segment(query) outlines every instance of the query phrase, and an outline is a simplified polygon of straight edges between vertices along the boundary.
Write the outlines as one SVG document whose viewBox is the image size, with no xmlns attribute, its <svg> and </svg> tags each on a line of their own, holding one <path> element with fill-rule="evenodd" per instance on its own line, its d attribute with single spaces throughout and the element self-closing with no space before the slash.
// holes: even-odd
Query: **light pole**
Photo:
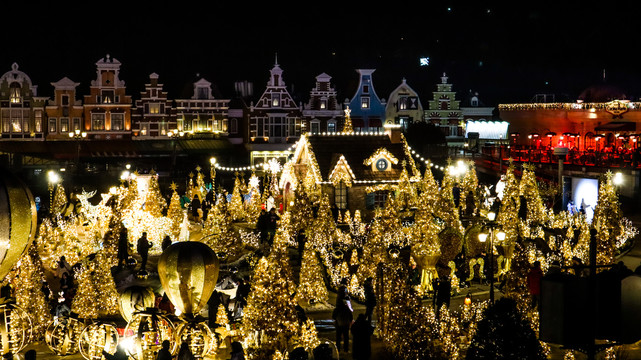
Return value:
<svg viewBox="0 0 641 360">
<path fill-rule="evenodd" d="M 53 170 L 49 170 L 47 174 L 49 197 L 50 202 L 49 203 L 49 212 L 50 216 L 52 214 L 53 200 L 53 195 L 55 186 L 61 181 L 59 174 Z"/>
<path fill-rule="evenodd" d="M 490 289 L 489 294 L 490 303 L 493 304 L 494 302 L 494 268 L 493 264 L 494 260 L 494 239 L 495 235 L 498 241 L 503 241 L 506 235 L 503 231 L 499 229 L 499 224 L 495 223 L 496 213 L 492 212 L 488 212 L 487 217 L 488 221 L 485 225 L 485 230 L 489 232 L 482 231 L 479 235 L 479 242 L 485 243 L 489 236 L 490 243 L 489 248 L 489 262 L 488 266 L 489 272 Z M 497 228 L 500 231 L 496 232 Z"/>
<path fill-rule="evenodd" d="M 82 132 L 78 129 L 75 129 L 75 131 L 68 134 L 71 139 L 75 139 L 77 143 L 76 165 L 76 173 L 79 173 L 79 156 L 81 144 L 80 141 L 88 136 L 86 132 Z"/>
<path fill-rule="evenodd" d="M 210 160 L 210 173 L 211 183 L 212 189 L 215 189 L 215 181 L 216 171 L 215 169 L 217 165 L 217 160 L 215 157 L 211 157 Z"/>
<path fill-rule="evenodd" d="M 173 177 L 174 173 L 174 172 L 176 160 L 176 155 L 177 139 L 184 136 L 184 132 L 176 130 L 177 131 L 168 131 L 167 136 L 173 139 L 172 159 L 171 162 L 171 170 L 170 172 Z"/>
</svg>

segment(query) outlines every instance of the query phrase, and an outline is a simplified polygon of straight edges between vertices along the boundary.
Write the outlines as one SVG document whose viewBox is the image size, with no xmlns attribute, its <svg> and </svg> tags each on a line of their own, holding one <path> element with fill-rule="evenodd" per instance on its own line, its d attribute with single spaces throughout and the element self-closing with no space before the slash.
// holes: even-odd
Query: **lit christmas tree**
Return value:
<svg viewBox="0 0 641 360">
<path fill-rule="evenodd" d="M 180 234 L 181 226 L 185 213 L 181 205 L 180 197 L 175 189 L 177 189 L 176 184 L 172 182 L 171 186 L 172 194 L 167 212 L 167 217 L 171 222 L 171 235 L 174 241 L 178 240 Z"/>
<path fill-rule="evenodd" d="M 323 275 L 324 271 L 321 266 L 317 253 L 308 245 L 306 245 L 303 253 L 303 257 L 299 277 L 299 281 L 297 289 L 297 300 L 301 303 L 305 304 L 322 303 L 328 303 L 328 293 Z"/>
<path fill-rule="evenodd" d="M 221 327 L 228 328 L 230 323 L 227 312 L 224 305 L 223 304 L 219 304 L 216 315 L 215 323 Z"/>
<path fill-rule="evenodd" d="M 65 190 L 62 184 L 56 184 L 55 190 L 53 198 L 53 202 L 51 206 L 51 212 L 55 217 L 60 216 L 64 216 L 67 214 L 63 214 L 67 206 L 67 198 Z"/>
<path fill-rule="evenodd" d="M 257 220 L 260 213 L 261 207 L 261 202 L 260 181 L 253 171 L 249 179 L 247 186 L 250 196 L 249 200 L 245 202 L 245 212 L 247 220 L 245 220 L 251 224 L 255 224 Z"/>
<path fill-rule="evenodd" d="M 472 196 L 474 198 L 469 202 L 474 205 L 475 209 L 479 209 L 480 202 L 478 196 L 477 192 L 478 186 L 478 180 L 474 162 L 470 161 L 467 165 L 467 170 L 461 182 L 460 205 L 463 213 L 473 212 L 473 216 L 476 211 L 472 211 L 471 209 L 467 209 L 468 203 L 468 196 Z"/>
<path fill-rule="evenodd" d="M 14 269 L 15 275 L 12 279 L 12 285 L 17 305 L 28 313 L 31 318 L 32 328 L 33 326 L 32 340 L 43 340 L 46 328 L 52 318 L 48 300 L 42 291 L 43 281 L 45 280 L 44 271 L 44 267 L 36 249 L 36 244 L 32 244 L 27 252 L 22 257 Z M 50 295 L 55 297 L 55 294 Z"/>
<path fill-rule="evenodd" d="M 617 253 L 616 240 L 621 234 L 621 226 L 622 214 L 616 189 L 612 181 L 613 175 L 609 170 L 602 178 L 600 182 L 598 198 L 597 203 L 594 209 L 594 214 L 592 219 L 592 223 L 597 232 L 596 236 L 597 244 L 597 265 L 609 265 L 614 263 Z"/>
<path fill-rule="evenodd" d="M 145 204 L 145 210 L 154 216 L 158 217 L 162 216 L 164 210 L 167 205 L 161 193 L 158 182 L 158 175 L 152 170 L 150 174 L 149 187 L 146 195 Z"/>
<path fill-rule="evenodd" d="M 234 185 L 231 196 L 231 200 L 228 205 L 228 210 L 230 214 L 232 221 L 245 221 L 245 215 L 242 196 L 241 193 L 242 183 L 237 172 L 236 174 Z"/>
<path fill-rule="evenodd" d="M 227 201 L 220 201 L 212 207 L 209 212 L 206 220 L 203 226 L 202 233 L 203 236 L 201 241 L 211 247 L 214 252 L 220 256 L 222 261 L 232 261 L 239 256 L 242 249 L 242 241 L 240 235 L 233 228 L 232 217 L 228 210 Z"/>
<path fill-rule="evenodd" d="M 71 307 L 71 311 L 77 314 L 82 319 L 97 319 L 99 315 L 98 307 L 96 303 L 98 298 L 100 295 L 98 285 L 94 283 L 93 278 L 95 274 L 94 269 L 93 262 L 84 259 L 82 265 L 82 266 L 76 274 L 77 291 L 72 301 Z"/>
<path fill-rule="evenodd" d="M 514 173 L 514 167 L 511 161 L 504 176 L 504 186 L 500 207 L 496 219 L 501 226 L 506 235 L 505 240 L 506 244 L 510 245 L 514 245 L 519 235 L 519 227 L 520 221 L 518 215 L 520 206 L 519 187 L 519 182 Z"/>
<path fill-rule="evenodd" d="M 527 224 L 534 223 L 542 224 L 546 219 L 546 214 L 547 212 L 540 196 L 535 172 L 532 165 L 525 164 L 523 167 L 523 172 L 519 186 L 520 188 L 519 193 L 527 201 Z"/>
<path fill-rule="evenodd" d="M 299 344 L 303 346 L 306 351 L 311 351 L 321 344 L 318 338 L 318 334 L 314 322 L 310 317 L 306 321 L 301 324 L 299 334 Z"/>
<path fill-rule="evenodd" d="M 312 221 L 311 226 L 307 228 L 306 235 L 307 241 L 315 250 L 320 251 L 324 250 L 333 243 L 335 237 L 336 227 L 329 204 L 329 198 L 325 193 L 321 198 L 318 210 L 317 211 L 316 218 Z"/>
</svg>

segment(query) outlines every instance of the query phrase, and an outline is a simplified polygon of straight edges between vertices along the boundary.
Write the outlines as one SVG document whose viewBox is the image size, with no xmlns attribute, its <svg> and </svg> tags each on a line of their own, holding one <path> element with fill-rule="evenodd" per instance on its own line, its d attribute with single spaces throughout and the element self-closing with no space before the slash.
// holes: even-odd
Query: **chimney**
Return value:
<svg viewBox="0 0 641 360">
<path fill-rule="evenodd" d="M 384 125 L 385 133 L 389 136 L 391 143 L 395 144 L 401 142 L 401 128 L 400 124 L 386 124 Z"/>
</svg>

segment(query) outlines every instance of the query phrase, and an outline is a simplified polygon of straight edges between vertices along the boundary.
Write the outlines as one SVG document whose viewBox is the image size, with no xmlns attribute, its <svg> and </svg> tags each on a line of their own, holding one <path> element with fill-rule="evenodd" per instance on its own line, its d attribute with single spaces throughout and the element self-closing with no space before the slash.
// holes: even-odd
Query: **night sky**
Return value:
<svg viewBox="0 0 641 360">
<path fill-rule="evenodd" d="M 405 78 L 426 102 L 445 71 L 458 94 L 477 91 L 486 105 L 529 101 L 538 93 L 555 94 L 558 101 L 574 101 L 585 88 L 603 82 L 603 69 L 607 83 L 621 87 L 632 100 L 641 96 L 641 72 L 638 54 L 640 28 L 639 5 L 619 5 L 615 2 L 595 4 L 578 1 L 513 2 L 509 7 L 491 3 L 464 6 L 462 2 L 417 2 L 413 4 L 386 2 L 381 6 L 316 2 L 283 3 L 263 2 L 259 5 L 248 2 L 140 2 L 101 3 L 87 2 L 80 6 L 52 2 L 44 5 L 13 2 L 3 11 L 1 36 L 0 72 L 9 71 L 12 63 L 17 62 L 39 87 L 38 95 L 49 96 L 54 91 L 50 84 L 66 76 L 81 84 L 78 90 L 81 95 L 95 77 L 95 63 L 107 53 L 122 62 L 121 79 L 125 80 L 129 94 L 137 99 L 151 72 L 157 72 L 171 98 L 183 97 L 198 74 L 216 85 L 224 97 L 232 97 L 233 81 L 246 80 L 254 82 L 256 96 L 264 89 L 277 52 L 285 81 L 294 95 L 305 101 L 317 75 L 325 71 L 331 76 L 340 100 L 351 97 L 357 82 L 356 68 L 374 68 L 374 86 L 379 97 L 385 98 Z M 430 56 L 429 67 L 419 67 L 420 56 Z"/>
</svg>

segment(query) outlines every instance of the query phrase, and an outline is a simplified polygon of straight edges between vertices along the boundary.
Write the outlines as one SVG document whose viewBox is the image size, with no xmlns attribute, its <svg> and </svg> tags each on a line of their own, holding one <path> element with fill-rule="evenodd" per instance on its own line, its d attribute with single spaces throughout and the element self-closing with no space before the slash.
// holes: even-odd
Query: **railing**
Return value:
<svg viewBox="0 0 641 360">
<path fill-rule="evenodd" d="M 628 149 L 608 151 L 598 150 L 594 150 L 580 151 L 571 149 L 567 155 L 563 158 L 564 164 L 571 165 L 622 168 L 641 168 L 641 149 Z M 486 146 L 482 148 L 482 154 L 487 157 L 507 161 L 510 159 L 515 162 L 522 162 L 548 164 L 558 164 L 558 156 L 554 155 L 552 148 L 538 148 L 526 146 L 514 146 L 498 145 L 496 146 Z"/>
</svg>

